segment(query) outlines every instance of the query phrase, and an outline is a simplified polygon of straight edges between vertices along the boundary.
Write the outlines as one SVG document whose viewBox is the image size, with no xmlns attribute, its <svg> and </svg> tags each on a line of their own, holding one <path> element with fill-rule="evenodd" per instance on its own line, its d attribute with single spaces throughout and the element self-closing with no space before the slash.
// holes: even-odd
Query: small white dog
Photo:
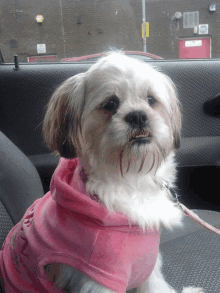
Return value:
<svg viewBox="0 0 220 293">
<path fill-rule="evenodd" d="M 52 213 L 47 226 L 53 225 L 54 235 L 59 230 L 56 212 L 67 225 L 70 217 L 74 217 L 67 235 L 74 235 L 71 244 L 77 254 L 70 260 L 71 256 L 65 258 L 65 264 L 61 259 L 65 256 L 60 247 L 60 256 L 54 261 L 44 262 L 44 273 L 56 287 L 72 293 L 108 293 L 115 292 L 122 293 L 133 288 L 139 293 L 170 293 L 175 291 L 165 280 L 161 271 L 162 259 L 158 251 L 161 225 L 170 228 L 176 225 L 181 225 L 183 214 L 181 210 L 171 199 L 167 191 L 163 189 L 164 181 L 174 186 L 176 171 L 176 165 L 174 159 L 174 150 L 179 146 L 181 125 L 180 105 L 175 93 L 175 89 L 170 79 L 147 64 L 126 56 L 119 52 L 114 52 L 102 58 L 86 72 L 71 77 L 58 88 L 49 102 L 44 121 L 43 131 L 46 142 L 51 149 L 63 157 L 60 162 L 64 169 L 59 178 L 66 178 L 63 189 L 54 184 L 60 170 L 56 171 L 51 184 L 51 193 L 54 199 L 66 189 L 69 195 L 73 172 L 77 173 L 82 186 L 78 189 L 75 212 L 68 213 L 63 207 L 65 201 L 59 201 Z M 182 293 L 204 293 L 201 288 L 183 288 Z M 83 193 L 87 195 L 82 204 L 79 194 Z M 70 197 L 65 207 L 72 204 Z M 48 238 L 48 246 L 53 247 Z M 99 235 L 95 230 L 98 224 Z M 87 258 L 87 250 L 91 252 Z M 120 227 L 116 226 L 119 219 Z M 68 169 L 68 176 L 64 171 Z M 62 243 L 67 242 L 66 237 Z"/>
</svg>

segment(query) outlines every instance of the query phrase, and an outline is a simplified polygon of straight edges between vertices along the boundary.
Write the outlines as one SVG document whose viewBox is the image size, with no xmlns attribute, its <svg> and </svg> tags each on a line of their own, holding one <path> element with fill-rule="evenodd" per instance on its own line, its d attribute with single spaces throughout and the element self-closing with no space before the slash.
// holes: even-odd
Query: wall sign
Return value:
<svg viewBox="0 0 220 293">
<path fill-rule="evenodd" d="M 37 53 L 39 54 L 46 53 L 46 45 L 44 44 L 37 44 Z"/>
<path fill-rule="evenodd" d="M 38 23 L 42 23 L 44 19 L 43 15 L 37 15 L 36 18 L 36 20 Z"/>
<path fill-rule="evenodd" d="M 189 41 L 185 41 L 185 47 L 193 47 L 202 46 L 202 40 L 189 40 L 191 41 L 187 40 Z"/>
<path fill-rule="evenodd" d="M 199 25 L 199 34 L 208 34 L 208 24 L 201 24 L 203 25 Z"/>
</svg>

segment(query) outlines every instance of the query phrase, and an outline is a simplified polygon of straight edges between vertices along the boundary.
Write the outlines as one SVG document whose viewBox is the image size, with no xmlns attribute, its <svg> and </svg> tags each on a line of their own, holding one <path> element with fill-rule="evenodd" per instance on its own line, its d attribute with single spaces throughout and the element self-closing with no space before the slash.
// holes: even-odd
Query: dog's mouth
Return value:
<svg viewBox="0 0 220 293">
<path fill-rule="evenodd" d="M 151 132 L 150 130 L 144 130 L 146 131 L 137 132 L 133 134 L 132 135 L 130 139 L 130 142 L 137 143 L 150 143 L 152 137 Z"/>
</svg>

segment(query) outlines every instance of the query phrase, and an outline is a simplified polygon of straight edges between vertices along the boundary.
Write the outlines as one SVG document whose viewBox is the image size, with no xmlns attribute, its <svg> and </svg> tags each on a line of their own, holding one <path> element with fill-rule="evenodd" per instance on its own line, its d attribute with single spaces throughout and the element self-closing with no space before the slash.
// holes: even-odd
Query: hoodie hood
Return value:
<svg viewBox="0 0 220 293">
<path fill-rule="evenodd" d="M 129 226 L 133 228 L 133 230 L 140 230 L 139 226 L 135 223 L 130 220 L 127 216 L 121 213 L 117 212 L 110 212 L 106 207 L 95 201 L 91 199 L 91 196 L 87 192 L 83 181 L 80 175 L 81 167 L 79 159 L 69 159 L 61 158 L 58 166 L 53 175 L 50 186 L 51 195 L 54 200 L 60 205 L 65 208 L 74 213 L 76 217 L 87 222 L 98 224 L 101 226 L 111 226 L 116 228 L 117 226 L 121 228 Z"/>
</svg>

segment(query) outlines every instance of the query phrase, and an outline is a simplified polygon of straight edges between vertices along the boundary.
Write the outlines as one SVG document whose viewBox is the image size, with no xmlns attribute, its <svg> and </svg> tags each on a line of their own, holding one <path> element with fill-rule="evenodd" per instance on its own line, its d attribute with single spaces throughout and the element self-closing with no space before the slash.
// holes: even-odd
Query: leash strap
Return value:
<svg viewBox="0 0 220 293">
<path fill-rule="evenodd" d="M 171 196 L 172 199 L 178 203 L 178 204 L 182 209 L 185 215 L 198 223 L 207 229 L 214 232 L 219 235 L 220 235 L 220 230 L 214 227 L 200 218 L 199 216 L 192 211 L 190 210 L 184 205 L 179 202 L 177 193 L 175 191 L 167 182 L 163 182 L 163 187 L 168 191 Z"/>
<path fill-rule="evenodd" d="M 220 235 L 220 230 L 214 227 L 200 218 L 199 216 L 182 204 L 180 204 L 180 205 L 184 212 L 186 216 L 190 217 L 193 220 L 200 224 L 207 229 L 208 229 L 214 232 L 219 235 Z"/>
</svg>

